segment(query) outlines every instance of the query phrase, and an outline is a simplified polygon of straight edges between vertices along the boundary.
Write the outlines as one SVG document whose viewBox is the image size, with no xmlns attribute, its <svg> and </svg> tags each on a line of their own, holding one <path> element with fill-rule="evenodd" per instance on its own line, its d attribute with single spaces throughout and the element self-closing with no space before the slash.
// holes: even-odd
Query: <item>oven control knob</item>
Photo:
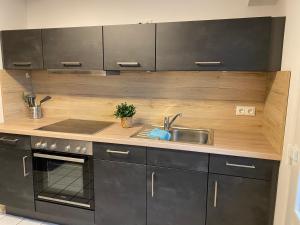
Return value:
<svg viewBox="0 0 300 225">
<path fill-rule="evenodd" d="M 52 144 L 51 143 L 50 148 L 51 150 L 55 150 L 57 147 L 56 143 Z"/>
<path fill-rule="evenodd" d="M 72 146 L 68 145 L 65 147 L 65 151 L 68 152 L 70 151 L 71 147 Z"/>
<path fill-rule="evenodd" d="M 87 153 L 87 148 L 85 147 L 84 146 L 81 150 L 82 155 L 83 154 Z"/>
<path fill-rule="evenodd" d="M 41 142 L 37 142 L 36 144 L 35 142 L 35 147 L 38 148 L 40 148 L 42 144 Z"/>
<path fill-rule="evenodd" d="M 46 147 L 47 149 L 47 142 L 41 144 L 41 148 L 45 149 Z"/>
<path fill-rule="evenodd" d="M 78 145 L 75 149 L 75 152 L 79 153 L 81 149 L 80 145 L 79 147 Z"/>
</svg>

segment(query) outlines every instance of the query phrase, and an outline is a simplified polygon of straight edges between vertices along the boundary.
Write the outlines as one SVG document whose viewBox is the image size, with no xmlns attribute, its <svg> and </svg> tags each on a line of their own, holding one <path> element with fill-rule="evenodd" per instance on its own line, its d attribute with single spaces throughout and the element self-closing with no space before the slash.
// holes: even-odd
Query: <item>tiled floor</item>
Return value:
<svg viewBox="0 0 300 225">
<path fill-rule="evenodd" d="M 4 214 L 0 214 L 0 225 L 56 225 L 54 224 L 38 221 L 33 220 L 20 217 L 18 217 L 10 215 Z"/>
</svg>

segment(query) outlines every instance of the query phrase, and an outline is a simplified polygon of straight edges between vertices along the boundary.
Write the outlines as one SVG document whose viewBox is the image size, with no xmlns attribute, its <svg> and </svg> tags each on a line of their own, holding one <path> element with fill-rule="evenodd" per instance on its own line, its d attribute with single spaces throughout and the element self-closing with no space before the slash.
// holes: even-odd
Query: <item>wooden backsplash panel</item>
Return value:
<svg viewBox="0 0 300 225">
<path fill-rule="evenodd" d="M 125 72 L 118 76 L 111 76 L 105 77 L 97 75 L 83 74 L 50 74 L 45 71 L 34 71 L 32 74 L 32 80 L 35 91 L 42 94 L 71 95 L 111 97 L 119 98 L 124 96 L 134 98 L 161 99 L 182 99 L 205 100 L 214 100 L 245 101 L 264 102 L 266 97 L 266 92 L 268 77 L 267 73 L 225 72 L 157 72 L 153 73 L 147 72 Z"/>
<path fill-rule="evenodd" d="M 264 109 L 263 124 L 263 131 L 266 136 L 270 142 L 276 149 L 281 154 L 283 147 L 284 136 L 285 130 L 285 126 L 288 100 L 290 81 L 290 72 L 278 72 L 273 74 L 270 74 L 269 79 L 268 94 L 266 100 Z"/>
<path fill-rule="evenodd" d="M 163 116 L 175 114 L 179 112 L 183 112 L 183 117 L 176 121 L 177 125 L 193 127 L 199 127 L 254 131 L 261 127 L 263 114 L 264 101 L 266 97 L 266 92 L 268 84 L 268 74 L 264 73 L 200 72 L 158 72 L 154 73 L 142 72 L 127 72 L 123 73 L 119 76 L 113 76 L 105 77 L 92 74 L 52 74 L 45 71 L 36 71 L 32 73 L 32 86 L 40 99 L 45 95 L 50 95 L 54 98 L 43 106 L 45 116 L 62 116 L 89 119 L 117 121 L 113 116 L 113 112 L 117 104 L 126 101 L 137 106 L 137 114 L 135 117 L 135 122 L 162 124 Z M 255 117 L 247 117 L 235 116 L 235 105 L 252 105 L 256 107 L 257 113 Z"/>
<path fill-rule="evenodd" d="M 29 92 L 32 90 L 31 81 L 30 79 L 26 79 L 25 73 L 27 72 L 23 71 L 8 71 L 0 70 L 1 87 L 2 95 L 2 99 L 4 119 L 5 120 L 16 116 L 22 118 L 22 117 L 26 117 L 27 113 L 27 110 L 24 103 L 22 96 L 23 96 L 23 92 Z"/>
<path fill-rule="evenodd" d="M 155 124 L 162 124 L 164 114 L 165 115 L 173 115 L 179 112 L 183 113 L 183 117 L 177 120 L 176 124 L 182 126 L 225 129 L 230 129 L 237 130 L 244 129 L 248 131 L 255 130 L 261 126 L 263 113 L 264 104 L 255 102 L 218 101 L 183 100 L 159 99 L 122 98 L 96 97 L 87 96 L 53 95 L 53 100 L 45 103 L 43 108 L 45 116 L 53 117 L 54 116 L 87 119 L 114 121 L 119 121 L 114 118 L 113 113 L 117 104 L 124 101 L 134 104 L 137 108 L 137 113 L 135 117 L 135 122 Z M 239 104 L 255 105 L 257 109 L 257 115 L 254 117 L 236 117 L 234 114 L 235 105 Z M 37 98 L 42 98 L 44 94 L 39 94 Z"/>
</svg>

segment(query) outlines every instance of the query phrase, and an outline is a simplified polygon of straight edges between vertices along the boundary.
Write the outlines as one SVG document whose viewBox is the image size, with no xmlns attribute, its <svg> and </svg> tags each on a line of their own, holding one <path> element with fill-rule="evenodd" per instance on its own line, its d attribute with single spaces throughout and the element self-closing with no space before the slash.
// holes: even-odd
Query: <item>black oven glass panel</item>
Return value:
<svg viewBox="0 0 300 225">
<path fill-rule="evenodd" d="M 50 201 L 80 207 L 93 209 L 93 188 L 92 159 L 89 157 L 84 157 L 80 158 L 68 155 L 54 154 L 35 152 L 34 155 L 34 172 L 35 194 L 35 199 Z"/>
</svg>

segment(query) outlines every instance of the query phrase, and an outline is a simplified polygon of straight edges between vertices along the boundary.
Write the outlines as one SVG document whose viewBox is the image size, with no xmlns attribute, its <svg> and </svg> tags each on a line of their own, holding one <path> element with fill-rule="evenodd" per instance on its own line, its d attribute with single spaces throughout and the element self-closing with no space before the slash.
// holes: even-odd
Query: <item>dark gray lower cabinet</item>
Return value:
<svg viewBox="0 0 300 225">
<path fill-rule="evenodd" d="M 0 174 L 0 203 L 7 206 L 31 211 L 34 211 L 34 196 L 33 189 L 32 166 L 32 161 L 30 147 L 30 141 L 29 137 L 20 136 L 6 135 L 0 134 L 0 163 L 1 167 Z"/>
<path fill-rule="evenodd" d="M 146 225 L 146 166 L 130 163 L 119 162 L 115 161 L 95 160 L 94 164 L 95 170 L 95 221 L 97 225 Z"/>
<path fill-rule="evenodd" d="M 269 224 L 271 203 L 271 182 L 261 180 L 214 174 L 209 174 L 207 212 L 207 225 L 259 225 L 265 225 Z"/>
<path fill-rule="evenodd" d="M 207 183 L 207 173 L 203 172 L 190 171 L 167 168 L 147 166 L 147 225 L 205 225 L 206 209 Z"/>
</svg>

